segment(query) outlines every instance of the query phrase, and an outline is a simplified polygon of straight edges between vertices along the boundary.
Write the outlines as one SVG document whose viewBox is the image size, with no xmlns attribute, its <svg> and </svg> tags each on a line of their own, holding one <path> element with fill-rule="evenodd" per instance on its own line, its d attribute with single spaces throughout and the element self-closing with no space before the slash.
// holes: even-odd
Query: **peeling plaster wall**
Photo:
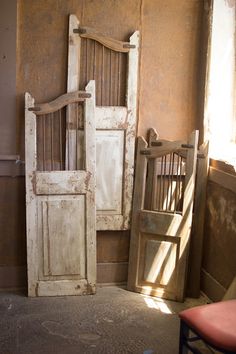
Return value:
<svg viewBox="0 0 236 354">
<path fill-rule="evenodd" d="M 226 290 L 227 290 L 236 274 L 236 196 L 234 192 L 226 189 L 213 182 L 209 182 L 207 189 L 206 219 L 205 222 L 205 235 L 203 249 L 202 280 L 202 289 L 212 300 L 217 301 L 221 300 Z"/>
<path fill-rule="evenodd" d="M 162 138 L 173 139 L 186 138 L 191 131 L 201 125 L 201 113 L 199 116 L 199 87 L 203 88 L 200 61 L 203 5 L 203 0 L 128 0 L 47 0 L 41 1 L 17 0 L 17 64 L 16 68 L 17 102 L 17 113 L 16 117 L 17 131 L 17 151 L 24 159 L 24 92 L 28 91 L 40 102 L 51 100 L 66 91 L 67 60 L 67 44 L 68 16 L 72 13 L 76 14 L 82 25 L 92 26 L 107 35 L 120 40 L 127 40 L 131 33 L 138 29 L 141 33 L 141 46 L 139 88 L 139 117 L 138 134 L 146 135 L 147 128 L 155 127 Z M 101 282 L 122 282 L 127 280 L 127 266 L 129 247 L 129 233 L 116 232 L 102 233 L 98 233 L 98 258 L 101 270 L 98 276 Z M 24 277 L 25 271 L 20 271 L 21 276 L 17 273 L 22 264 L 26 264 L 25 250 L 25 240 L 15 229 L 14 234 L 13 248 L 17 244 L 17 249 L 12 261 L 9 243 L 5 249 L 4 259 L 9 268 L 9 275 L 13 280 L 11 284 L 19 285 Z M 23 218 L 25 222 L 25 210 L 24 197 L 21 193 L 25 185 L 22 177 L 17 192 L 20 198 L 13 207 L 13 218 L 21 209 Z M 7 229 L 0 239 L 0 246 L 3 246 L 3 238 L 9 238 Z M 11 271 L 12 264 L 19 268 Z M 5 272 L 2 279 L 7 277 Z M 20 230 L 24 230 L 24 224 Z"/>
</svg>

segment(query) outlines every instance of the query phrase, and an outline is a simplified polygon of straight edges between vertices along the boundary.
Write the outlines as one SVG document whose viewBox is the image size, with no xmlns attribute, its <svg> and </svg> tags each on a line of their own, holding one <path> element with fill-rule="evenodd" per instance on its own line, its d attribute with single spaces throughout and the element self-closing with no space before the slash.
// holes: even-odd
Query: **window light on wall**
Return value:
<svg viewBox="0 0 236 354">
<path fill-rule="evenodd" d="M 236 170 L 236 132 L 235 99 L 235 71 L 236 67 L 235 62 L 235 56 L 236 52 L 235 45 L 235 0 L 213 0 L 211 23 L 211 30 L 208 48 L 208 64 L 205 103 L 204 126 L 204 138 L 210 141 L 210 157 L 218 160 L 222 160 L 233 165 Z"/>
</svg>

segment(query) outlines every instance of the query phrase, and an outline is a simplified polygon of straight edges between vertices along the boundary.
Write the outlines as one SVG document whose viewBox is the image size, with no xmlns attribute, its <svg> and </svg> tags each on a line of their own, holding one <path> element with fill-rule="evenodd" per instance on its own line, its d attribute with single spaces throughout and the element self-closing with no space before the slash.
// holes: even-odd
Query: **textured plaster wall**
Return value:
<svg viewBox="0 0 236 354">
<path fill-rule="evenodd" d="M 148 0 L 143 2 L 142 21 L 142 43 L 140 83 L 139 130 L 139 135 L 145 135 L 147 128 L 156 127 L 161 137 L 169 139 L 181 139 L 186 138 L 191 131 L 198 126 L 198 87 L 200 79 L 200 48 L 202 44 L 201 39 L 201 24 L 203 13 L 203 1 L 187 0 L 176 1 L 172 0 L 165 1 L 159 0 L 154 1 Z"/>
<path fill-rule="evenodd" d="M 200 65 L 201 29 L 203 9 L 203 0 L 170 0 L 166 1 L 158 0 L 102 0 L 98 1 L 92 0 L 46 0 L 42 1 L 18 0 L 18 36 L 17 69 L 18 117 L 20 124 L 19 144 L 23 153 L 23 93 L 28 90 L 40 102 L 51 99 L 65 92 L 66 88 L 67 60 L 67 37 L 68 15 L 73 12 L 80 20 L 82 25 L 92 26 L 109 36 L 122 40 L 127 40 L 130 34 L 138 28 L 141 33 L 141 46 L 139 92 L 139 124 L 138 133 L 145 136 L 148 128 L 156 127 L 162 138 L 176 139 L 186 138 L 193 129 L 199 126 L 200 117 L 198 117 L 198 92 Z"/>
<path fill-rule="evenodd" d="M 138 134 L 146 135 L 147 128 L 155 127 L 162 138 L 173 139 L 185 138 L 192 130 L 200 125 L 201 117 L 199 113 L 199 86 L 202 82 L 200 57 L 201 47 L 203 0 L 75 0 L 46 0 L 42 1 L 18 0 L 17 5 L 16 81 L 17 101 L 17 112 L 16 119 L 17 133 L 16 150 L 24 159 L 24 93 L 28 91 L 40 102 L 50 100 L 66 92 L 67 58 L 67 42 L 68 20 L 69 14 L 74 13 L 80 20 L 82 25 L 92 26 L 107 35 L 120 40 L 127 40 L 134 31 L 139 29 L 141 34 L 141 46 L 138 109 L 139 122 L 138 127 Z M 25 250 L 25 241 L 22 237 L 25 219 L 24 182 L 22 177 L 19 183 L 13 184 L 19 197 L 16 202 L 10 205 L 12 218 L 16 218 L 14 229 L 5 228 L 4 234 L 0 238 L 0 246 L 4 246 L 4 265 L 11 266 L 21 266 L 26 263 Z M 121 233 L 109 233 L 110 242 L 107 242 L 107 234 L 98 234 L 98 253 L 99 261 L 115 263 L 127 261 L 128 257 L 128 234 L 124 232 L 125 242 L 122 238 Z M 119 280 L 125 280 L 127 269 L 120 275 Z M 18 276 L 13 268 L 12 285 Z M 2 204 L 7 197 L 7 192 L 1 198 Z M 9 182 L 5 181 L 6 188 L 12 188 Z M 3 215 L 6 219 L 7 209 L 3 209 Z M 6 279 L 7 272 L 3 272 L 1 277 Z M 21 218 L 17 217 L 20 208 L 22 212 Z M 12 246 L 5 240 L 12 239 Z M 112 276 L 115 281 L 114 270 Z"/>
</svg>

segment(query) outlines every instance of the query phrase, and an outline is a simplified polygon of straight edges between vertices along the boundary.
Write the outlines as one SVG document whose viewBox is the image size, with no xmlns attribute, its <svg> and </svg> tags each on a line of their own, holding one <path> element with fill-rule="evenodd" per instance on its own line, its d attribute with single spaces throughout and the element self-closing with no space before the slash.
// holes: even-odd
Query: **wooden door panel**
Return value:
<svg viewBox="0 0 236 354">
<path fill-rule="evenodd" d="M 156 284 L 162 286 L 168 286 L 170 280 L 175 268 L 177 259 L 177 244 L 173 242 L 156 240 L 146 240 L 145 254 L 144 271 L 143 282 L 151 283 Z"/>
<path fill-rule="evenodd" d="M 182 216 L 178 214 L 172 214 L 163 212 L 158 214 L 154 211 L 149 211 L 143 210 L 139 212 L 139 229 L 143 232 L 157 234 L 171 236 L 175 236 L 179 234 L 180 228 L 182 221 Z"/>
<path fill-rule="evenodd" d="M 40 202 L 42 211 L 42 235 L 41 235 L 43 242 L 43 274 L 46 276 L 61 276 L 76 275 L 80 278 L 85 278 L 85 214 L 86 210 L 85 205 L 85 195 L 81 195 L 73 198 L 49 198 Z"/>
<path fill-rule="evenodd" d="M 37 296 L 66 296 L 81 295 L 85 295 L 94 293 L 94 292 L 90 287 L 86 279 L 81 279 L 83 280 L 58 280 L 38 281 L 37 286 Z"/>
<path fill-rule="evenodd" d="M 102 214 L 121 214 L 122 210 L 123 177 L 124 151 L 124 131 L 110 130 L 97 130 L 96 135 L 96 153 L 97 158 L 96 165 L 98 173 L 96 177 L 96 185 L 97 189 L 96 198 L 96 203 L 97 215 Z"/>
<path fill-rule="evenodd" d="M 35 193 L 38 195 L 48 195 L 69 194 L 86 193 L 90 177 L 90 173 L 86 171 L 54 171 L 50 172 L 35 172 Z"/>
</svg>

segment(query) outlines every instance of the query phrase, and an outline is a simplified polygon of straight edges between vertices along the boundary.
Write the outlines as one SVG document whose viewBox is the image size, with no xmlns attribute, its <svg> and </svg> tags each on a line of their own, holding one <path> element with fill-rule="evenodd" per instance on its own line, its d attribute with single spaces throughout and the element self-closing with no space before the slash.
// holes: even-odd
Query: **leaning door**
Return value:
<svg viewBox="0 0 236 354">
<path fill-rule="evenodd" d="M 81 27 L 79 21 L 75 15 L 70 15 L 68 49 L 68 69 L 67 88 L 68 92 L 79 89 L 83 89 L 89 80 L 96 80 L 96 106 L 95 110 L 96 132 L 96 144 L 97 154 L 96 167 L 97 171 L 96 178 L 96 192 L 97 230 L 125 230 L 130 229 L 130 222 L 133 186 L 134 152 L 136 129 L 136 122 L 138 75 L 139 43 L 139 31 L 134 32 L 127 43 L 107 37 L 88 27 Z M 67 127 L 66 162 L 68 169 L 72 169 L 83 164 L 81 145 L 75 146 L 76 137 L 75 120 L 77 112 L 72 106 L 67 112 Z M 83 139 L 83 132 L 77 135 L 82 145 Z"/>
<path fill-rule="evenodd" d="M 28 273 L 28 296 L 46 296 L 90 294 L 95 293 L 96 271 L 95 188 L 95 123 L 94 119 L 95 99 L 95 83 L 91 81 L 87 86 L 85 92 L 79 91 L 64 95 L 49 103 L 34 106 L 34 99 L 27 93 L 25 97 L 26 101 L 25 123 L 26 163 L 27 245 Z M 72 104 L 78 106 L 84 111 L 84 168 L 80 170 L 67 171 L 65 166 L 66 116 L 65 107 Z"/>
<path fill-rule="evenodd" d="M 128 285 L 129 290 L 179 301 L 183 301 L 185 284 L 191 224 L 197 153 L 198 133 L 194 132 L 188 142 L 171 142 L 163 140 L 152 140 L 150 148 L 142 137 L 138 138 L 135 186 L 133 206 Z"/>
</svg>

